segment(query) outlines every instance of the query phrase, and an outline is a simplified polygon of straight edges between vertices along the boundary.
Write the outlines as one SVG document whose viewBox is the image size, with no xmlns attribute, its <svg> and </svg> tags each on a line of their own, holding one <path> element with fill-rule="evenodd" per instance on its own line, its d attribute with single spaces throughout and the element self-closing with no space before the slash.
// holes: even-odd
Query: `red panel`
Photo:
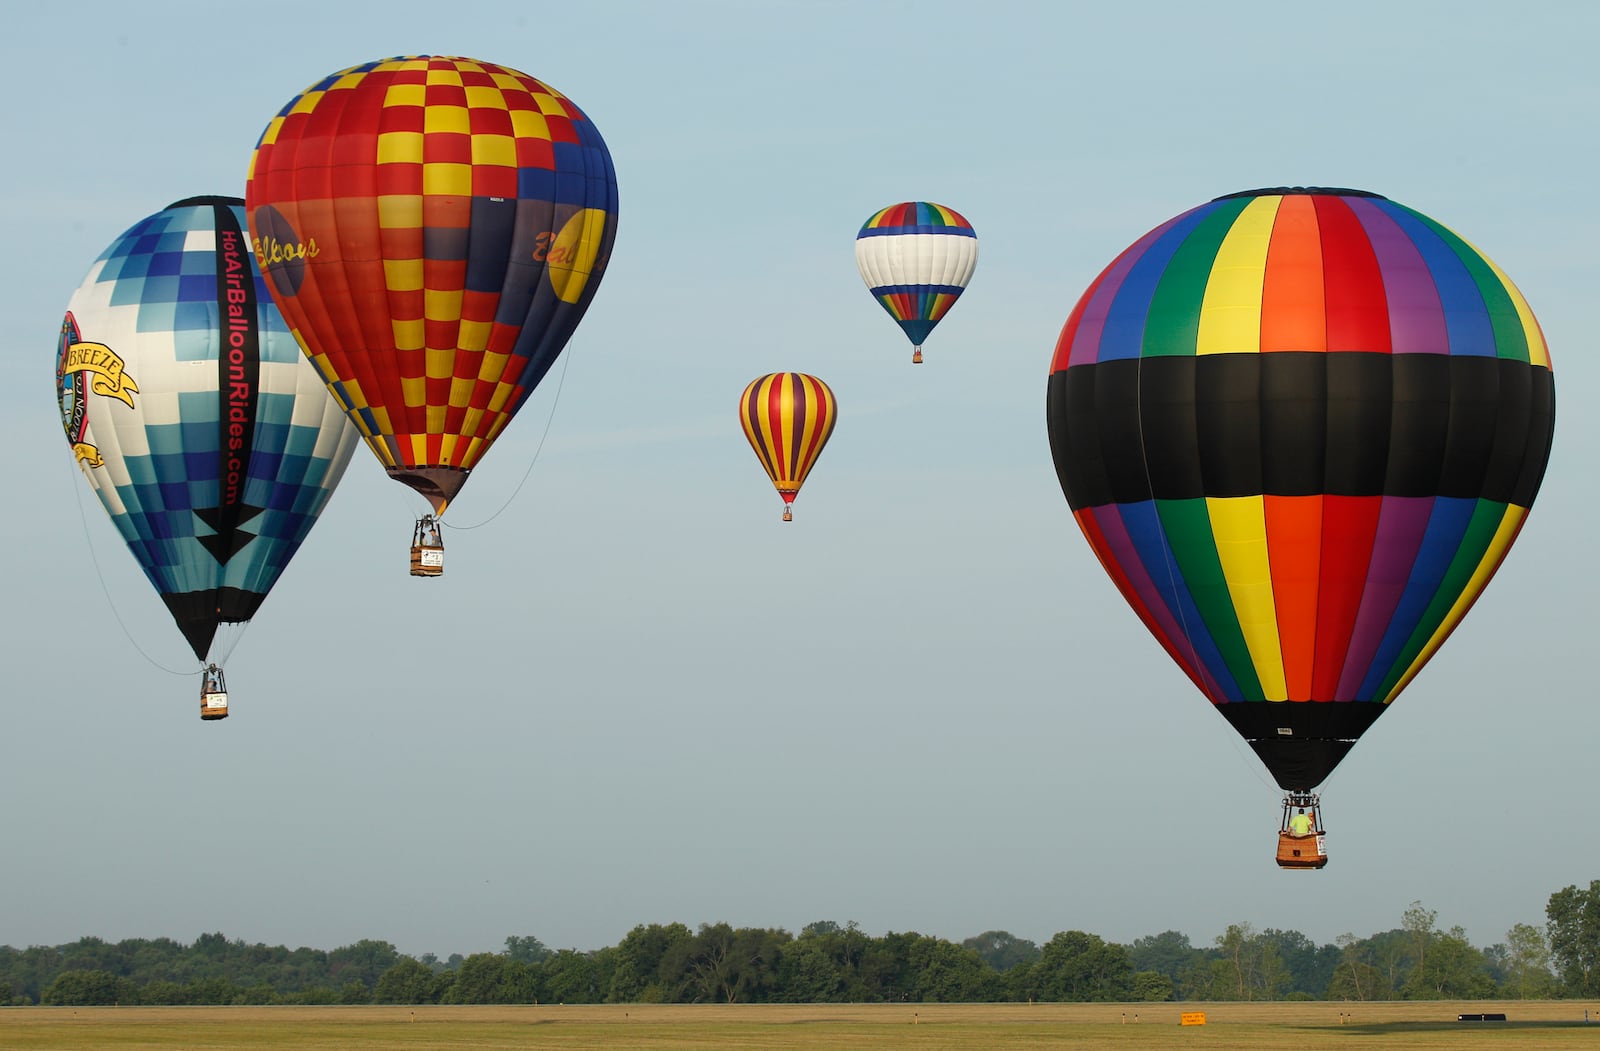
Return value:
<svg viewBox="0 0 1600 1051">
<path fill-rule="evenodd" d="M 1392 349 L 1385 289 L 1376 257 L 1361 223 L 1345 201 L 1337 197 L 1320 195 L 1313 198 L 1321 231 L 1326 302 L 1327 351 L 1360 351 L 1390 353 Z"/>
<path fill-rule="evenodd" d="M 1316 652 L 1310 700 L 1329 701 L 1334 699 L 1366 581 L 1383 497 L 1326 495 L 1324 499 L 1322 557 L 1317 592 Z"/>
</svg>

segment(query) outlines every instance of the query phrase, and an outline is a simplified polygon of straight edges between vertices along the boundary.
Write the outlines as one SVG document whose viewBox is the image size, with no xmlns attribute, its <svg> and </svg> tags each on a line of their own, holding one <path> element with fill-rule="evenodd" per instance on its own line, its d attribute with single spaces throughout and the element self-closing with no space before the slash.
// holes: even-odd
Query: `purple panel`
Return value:
<svg viewBox="0 0 1600 1051">
<path fill-rule="evenodd" d="M 1180 214 L 1146 234 L 1121 254 L 1106 270 L 1102 279 L 1098 281 L 1081 317 L 1068 358 L 1067 367 L 1098 362 L 1102 332 L 1112 304 L 1128 273 L 1149 247 L 1174 224 L 1185 217 Z"/>
<path fill-rule="evenodd" d="M 1373 699 L 1358 697 L 1359 690 L 1406 587 L 1437 498 L 1385 496 L 1382 502 L 1365 586 L 1334 699 L 1341 701 Z"/>
<path fill-rule="evenodd" d="M 1442 304 L 1431 273 L 1419 250 L 1402 228 L 1369 198 L 1348 198 L 1344 201 L 1358 217 L 1375 253 L 1384 284 L 1389 307 L 1392 353 L 1449 353 L 1449 337 Z"/>
</svg>

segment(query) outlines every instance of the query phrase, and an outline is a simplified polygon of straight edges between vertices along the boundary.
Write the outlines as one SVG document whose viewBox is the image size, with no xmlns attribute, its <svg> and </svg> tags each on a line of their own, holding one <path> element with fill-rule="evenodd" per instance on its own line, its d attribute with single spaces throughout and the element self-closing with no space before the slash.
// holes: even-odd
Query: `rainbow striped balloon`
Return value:
<svg viewBox="0 0 1600 1051">
<path fill-rule="evenodd" d="M 1174 660 L 1256 750 L 1287 791 L 1316 787 L 1438 649 L 1494 574 L 1524 521 L 1544 474 L 1553 435 L 1554 391 L 1548 348 L 1523 295 L 1496 266 L 1456 234 L 1420 213 L 1372 193 L 1281 187 L 1223 196 L 1158 226 L 1118 257 L 1084 293 L 1060 334 L 1050 374 L 1047 416 L 1055 467 L 1075 519 L 1124 597 Z"/>
<path fill-rule="evenodd" d="M 902 202 L 882 209 L 867 220 L 857 237 L 855 251 L 859 273 L 878 302 L 900 326 L 914 346 L 913 363 L 922 362 L 921 347 L 934 326 L 946 315 L 971 280 L 977 260 L 977 238 L 971 224 L 953 209 L 929 202 Z"/>
<path fill-rule="evenodd" d="M 837 400 L 828 385 L 816 377 L 802 373 L 784 372 L 760 376 L 745 387 L 740 403 L 740 417 L 744 433 L 785 504 L 783 521 L 792 520 L 791 505 L 830 437 L 837 420 Z"/>
</svg>

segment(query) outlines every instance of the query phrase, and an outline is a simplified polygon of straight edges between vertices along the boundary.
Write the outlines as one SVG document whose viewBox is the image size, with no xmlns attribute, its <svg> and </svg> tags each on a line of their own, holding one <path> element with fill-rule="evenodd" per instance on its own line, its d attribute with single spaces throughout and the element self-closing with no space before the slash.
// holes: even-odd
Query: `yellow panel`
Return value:
<svg viewBox="0 0 1600 1051">
<path fill-rule="evenodd" d="M 509 354 L 486 351 L 481 359 L 478 377 L 481 381 L 497 383 L 503 381 L 506 366 L 510 358 Z"/>
<path fill-rule="evenodd" d="M 468 107 L 472 109 L 481 108 L 504 110 L 508 108 L 504 94 L 500 88 L 492 86 L 475 85 L 464 87 L 465 95 Z"/>
<path fill-rule="evenodd" d="M 307 113 L 314 109 L 325 93 L 321 91 L 308 91 L 299 97 L 285 116 L 296 113 Z"/>
<path fill-rule="evenodd" d="M 395 429 L 385 407 L 377 406 L 369 409 L 377 428 L 377 433 L 392 435 Z"/>
<path fill-rule="evenodd" d="M 448 398 L 449 407 L 462 409 L 468 406 L 476 382 L 469 378 L 453 377 L 451 383 Z"/>
<path fill-rule="evenodd" d="M 552 94 L 540 94 L 534 96 L 534 100 L 540 111 L 547 115 L 571 116 L 563 100 Z"/>
<path fill-rule="evenodd" d="M 1260 351 L 1261 303 L 1268 247 L 1281 196 L 1256 197 L 1238 216 L 1219 248 L 1211 270 L 1203 300 L 1197 338 L 1196 354 L 1255 352 Z"/>
<path fill-rule="evenodd" d="M 442 434 L 445 429 L 447 408 L 442 405 L 429 404 L 425 410 L 425 424 L 426 432 L 430 434 Z"/>
<path fill-rule="evenodd" d="M 461 350 L 475 352 L 483 352 L 493 329 L 493 322 L 462 319 L 458 329 L 457 347 Z M 497 372 L 492 378 L 499 378 Z"/>
<path fill-rule="evenodd" d="M 492 81 L 499 89 L 515 91 L 520 94 L 525 93 L 528 89 L 520 78 L 511 74 L 500 72 L 496 72 L 489 74 Z"/>
<path fill-rule="evenodd" d="M 376 162 L 380 164 L 391 163 L 420 163 L 423 159 L 423 134 L 419 132 L 399 131 L 380 133 L 377 138 Z"/>
<path fill-rule="evenodd" d="M 364 80 L 368 74 L 360 71 L 343 73 L 327 90 L 331 91 L 338 90 L 352 90 Z"/>
<path fill-rule="evenodd" d="M 457 435 L 446 433 L 441 436 L 440 462 L 445 465 L 455 466 L 453 455 L 458 442 Z"/>
<path fill-rule="evenodd" d="M 458 430 L 460 434 L 466 437 L 471 437 L 476 435 L 485 417 L 484 411 L 477 408 L 468 408 L 463 417 L 462 422 Z"/>
<path fill-rule="evenodd" d="M 451 377 L 453 373 L 454 355 L 454 350 L 435 348 L 427 348 L 425 352 L 425 375 L 430 379 L 443 379 Z"/>
<path fill-rule="evenodd" d="M 384 107 L 397 106 L 421 106 L 425 104 L 426 94 L 425 85 L 410 83 L 392 83 L 385 90 Z"/>
<path fill-rule="evenodd" d="M 1287 700 L 1287 688 L 1273 592 L 1264 513 L 1264 496 L 1206 499 L 1207 506 L 1220 563 L 1240 627 L 1267 701 Z"/>
<path fill-rule="evenodd" d="M 429 134 L 447 133 L 470 134 L 470 124 L 469 111 L 465 106 L 443 105 L 431 105 L 426 108 L 424 115 L 424 133 Z"/>
<path fill-rule="evenodd" d="M 1403 690 L 1433 655 L 1465 615 L 1499 566 L 1507 550 L 1515 538 L 1528 509 L 1508 503 L 1501 522 L 1468 584 L 1438 628 L 1390 693 L 1382 699 L 1384 703 L 1389 703 Z"/>
<path fill-rule="evenodd" d="M 550 136 L 547 120 L 543 114 L 525 110 L 512 110 L 511 115 L 513 131 L 517 138 L 532 138 L 549 140 Z"/>
<path fill-rule="evenodd" d="M 460 86 L 462 82 L 461 72 L 456 68 L 429 68 L 426 75 L 426 83 L 430 85 L 449 85 Z"/>
<path fill-rule="evenodd" d="M 517 168 L 515 140 L 511 135 L 491 134 L 475 134 L 471 140 L 471 160 L 474 165 L 492 165 Z"/>
<path fill-rule="evenodd" d="M 512 417 L 503 413 L 499 413 L 495 416 L 489 431 L 482 438 L 482 442 L 486 446 L 496 440 L 501 432 Z"/>
<path fill-rule="evenodd" d="M 278 133 L 282 126 L 284 119 L 280 116 L 276 116 L 270 122 L 262 137 L 258 148 L 275 143 Z M 251 166 L 253 172 L 254 160 L 253 154 Z"/>
<path fill-rule="evenodd" d="M 407 458 L 410 463 L 416 465 L 428 465 L 426 442 L 426 433 L 397 437 L 403 446 L 407 444 L 411 445 L 411 450 Z"/>
<path fill-rule="evenodd" d="M 369 408 L 369 401 L 362 390 L 358 381 L 352 378 L 343 384 L 346 395 L 353 407 L 360 408 Z"/>
<path fill-rule="evenodd" d="M 424 163 L 423 168 L 423 188 L 424 194 L 464 196 L 470 196 L 472 187 L 471 165 L 458 163 Z"/>
<path fill-rule="evenodd" d="M 422 349 L 425 344 L 425 327 L 422 319 L 406 320 L 391 319 L 391 327 L 397 350 L 415 350 Z"/>
<path fill-rule="evenodd" d="M 392 195 L 381 195 L 377 197 L 379 227 L 385 229 L 417 229 L 423 225 L 423 200 L 420 194 Z"/>
<path fill-rule="evenodd" d="M 423 289 L 424 271 L 423 259 L 401 259 L 391 260 L 385 259 L 383 263 L 386 288 L 392 292 L 407 292 Z"/>
<path fill-rule="evenodd" d="M 473 437 L 468 442 L 462 454 L 458 465 L 464 468 L 472 468 L 480 456 L 484 445 L 483 438 Z"/>
<path fill-rule="evenodd" d="M 464 292 L 460 289 L 427 289 L 424 298 L 424 316 L 429 320 L 437 322 L 454 322 L 460 317 Z"/>
<path fill-rule="evenodd" d="M 425 404 L 425 380 L 420 377 L 401 377 L 400 383 L 404 404 L 407 408 L 419 408 Z"/>
<path fill-rule="evenodd" d="M 503 412 L 514 391 L 513 384 L 503 382 L 498 384 L 488 403 L 487 408 L 491 413 L 499 413 Z"/>
</svg>

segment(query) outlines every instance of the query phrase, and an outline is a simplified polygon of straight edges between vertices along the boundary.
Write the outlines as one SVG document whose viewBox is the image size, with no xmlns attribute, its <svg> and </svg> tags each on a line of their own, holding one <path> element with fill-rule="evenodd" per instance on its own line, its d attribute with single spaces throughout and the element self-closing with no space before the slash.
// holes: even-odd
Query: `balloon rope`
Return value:
<svg viewBox="0 0 1600 1051">
<path fill-rule="evenodd" d="M 492 522 L 509 507 L 527 481 L 537 461 L 550 431 L 563 389 L 568 367 L 574 352 L 569 350 L 562 357 L 562 367 L 549 415 L 534 453 L 522 478 L 503 504 L 487 518 L 473 525 L 461 526 L 440 519 L 438 524 L 457 530 L 465 531 L 479 528 Z"/>
<path fill-rule="evenodd" d="M 199 673 L 195 671 L 182 671 L 168 667 L 151 657 L 132 636 L 116 608 L 99 562 L 83 506 L 82 495 L 75 482 L 73 487 L 77 496 L 78 508 L 87 546 L 109 608 L 114 619 L 131 645 L 145 660 L 158 669 L 173 675 L 185 677 Z"/>
</svg>

